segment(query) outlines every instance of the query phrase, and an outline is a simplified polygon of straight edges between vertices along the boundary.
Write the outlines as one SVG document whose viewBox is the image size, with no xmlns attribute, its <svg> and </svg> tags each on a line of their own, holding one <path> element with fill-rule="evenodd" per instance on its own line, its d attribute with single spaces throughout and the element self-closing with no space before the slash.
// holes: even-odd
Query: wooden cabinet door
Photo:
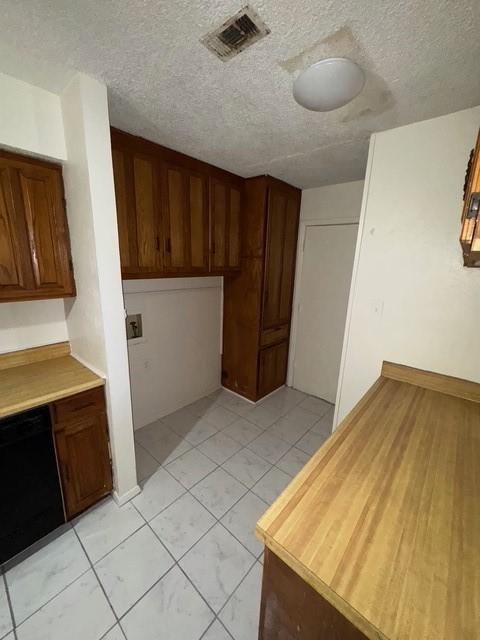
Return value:
<svg viewBox="0 0 480 640">
<path fill-rule="evenodd" d="M 159 275 L 162 270 L 161 221 L 161 200 L 159 172 L 159 164 L 153 156 L 114 146 L 112 150 L 112 155 L 117 211 L 117 220 L 122 274 L 127 277 L 142 277 L 142 275 Z"/>
<path fill-rule="evenodd" d="M 240 269 L 240 245 L 241 201 L 242 195 L 240 189 L 226 181 L 222 181 L 213 177 L 210 182 L 210 217 L 211 221 L 210 258 L 210 271 L 215 272 L 222 272 Z"/>
<path fill-rule="evenodd" d="M 182 167 L 167 164 L 163 166 L 164 204 L 163 226 L 165 267 L 166 271 L 176 274 L 194 275 L 208 272 L 208 199 L 207 180 L 204 175 Z"/>
<path fill-rule="evenodd" d="M 76 420 L 55 425 L 55 440 L 67 518 L 70 519 L 98 501 L 102 497 L 110 492 L 112 488 L 112 477 L 108 441 L 106 416 L 104 412 L 99 412 L 85 415 Z"/>
<path fill-rule="evenodd" d="M 272 346 L 261 349 L 259 355 L 258 397 L 265 396 L 284 384 L 286 379 L 288 359 L 288 342 L 283 342 Z"/>
<path fill-rule="evenodd" d="M 288 323 L 290 319 L 293 290 L 299 211 L 298 200 L 281 190 L 271 187 L 269 191 L 267 219 L 267 229 L 265 253 L 265 267 L 263 301 L 263 312 L 262 327 L 266 329 Z"/>
<path fill-rule="evenodd" d="M 0 175 L 1 185 L 0 208 L 1 224 L 6 235 L 0 240 L 1 278 L 0 299 L 15 299 L 59 297 L 74 295 L 75 289 L 64 200 L 61 167 L 11 154 L 2 154 L 0 156 Z M 11 253 L 18 250 L 22 252 L 14 258 Z"/>
<path fill-rule="evenodd" d="M 18 200 L 19 196 L 19 189 L 13 188 L 12 182 L 17 180 L 17 176 L 8 167 L 2 166 L 0 170 L 0 298 L 7 298 L 22 297 L 34 289 L 33 273 L 27 232 L 21 204 Z"/>
</svg>

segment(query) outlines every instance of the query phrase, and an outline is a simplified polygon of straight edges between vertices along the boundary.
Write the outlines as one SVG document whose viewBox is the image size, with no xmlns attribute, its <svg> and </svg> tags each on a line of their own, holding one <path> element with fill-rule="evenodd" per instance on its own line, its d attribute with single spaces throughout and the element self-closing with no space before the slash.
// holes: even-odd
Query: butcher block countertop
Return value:
<svg viewBox="0 0 480 640">
<path fill-rule="evenodd" d="M 471 640 L 480 638 L 480 385 L 385 362 L 381 376 L 325 444 L 317 452 L 257 524 L 257 536 L 281 559 L 370 639 L 407 640 Z"/>
<path fill-rule="evenodd" d="M 0 418 L 7 416 L 100 386 L 104 384 L 104 379 L 94 373 L 70 355 L 70 346 L 68 342 L 67 342 L 0 355 Z"/>
</svg>

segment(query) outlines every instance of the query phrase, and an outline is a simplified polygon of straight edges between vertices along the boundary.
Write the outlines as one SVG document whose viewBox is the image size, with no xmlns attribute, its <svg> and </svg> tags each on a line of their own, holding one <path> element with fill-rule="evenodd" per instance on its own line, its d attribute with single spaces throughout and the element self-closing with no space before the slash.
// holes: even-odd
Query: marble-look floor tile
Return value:
<svg viewBox="0 0 480 640">
<path fill-rule="evenodd" d="M 265 432 L 248 445 L 248 448 L 271 464 L 275 464 L 289 449 L 291 445 L 283 440 L 266 432 Z"/>
<path fill-rule="evenodd" d="M 218 619 L 213 622 L 213 623 L 202 638 L 202 640 L 232 640 L 232 637 Z"/>
<path fill-rule="evenodd" d="M 214 525 L 216 521 L 212 514 L 208 511 L 190 494 L 186 493 L 151 521 L 150 525 L 162 542 L 177 560 L 182 556 Z"/>
<path fill-rule="evenodd" d="M 198 420 L 198 417 L 187 408 L 184 407 L 162 418 L 162 421 L 176 433 L 182 437 L 191 430 Z"/>
<path fill-rule="evenodd" d="M 149 527 L 145 525 L 95 565 L 97 575 L 116 614 L 119 618 L 156 583 L 174 564 L 174 560 Z"/>
<path fill-rule="evenodd" d="M 326 401 L 320 398 L 313 396 L 308 396 L 300 403 L 300 407 L 317 415 L 318 417 L 322 417 L 333 405 Z"/>
<path fill-rule="evenodd" d="M 288 387 L 283 387 L 264 400 L 262 404 L 269 406 L 274 409 L 282 415 L 284 414 L 300 403 L 305 396 L 303 393 Z"/>
<path fill-rule="evenodd" d="M 148 451 L 161 465 L 165 465 L 172 461 L 193 447 L 186 439 L 184 439 L 168 428 L 166 426 L 163 433 L 159 439 L 152 442 L 148 447 Z"/>
<path fill-rule="evenodd" d="M 167 465 L 166 468 L 183 486 L 189 489 L 203 478 L 209 473 L 215 469 L 217 465 L 209 458 L 196 449 L 192 449 Z"/>
<path fill-rule="evenodd" d="M 324 415 L 320 420 L 319 420 L 312 426 L 311 430 L 318 433 L 329 436 L 332 434 L 333 423 L 334 413 L 335 408 L 333 405 Z"/>
<path fill-rule="evenodd" d="M 3 577 L 0 573 L 0 638 L 3 638 L 13 627 L 13 623 L 11 617 L 9 606 L 4 583 Z"/>
<path fill-rule="evenodd" d="M 186 407 L 190 412 L 199 417 L 203 417 L 207 411 L 211 409 L 217 405 L 217 400 L 219 393 L 214 392 L 212 395 L 205 396 L 194 402 L 190 404 Z"/>
<path fill-rule="evenodd" d="M 266 401 L 258 405 L 251 409 L 245 416 L 248 420 L 254 423 L 261 428 L 265 429 L 272 425 L 277 420 L 283 415 L 284 411 L 275 406 L 273 406 Z"/>
<path fill-rule="evenodd" d="M 274 423 L 266 432 L 284 440 L 292 445 L 300 439 L 314 424 L 318 420 L 318 416 L 299 407 L 295 407 Z"/>
<path fill-rule="evenodd" d="M 190 430 L 185 434 L 185 438 L 188 442 L 194 446 L 200 445 L 203 442 L 212 436 L 214 436 L 218 431 L 217 427 L 216 427 L 205 418 L 199 418 Z"/>
<path fill-rule="evenodd" d="M 90 564 L 72 528 L 9 570 L 6 575 L 9 592 L 16 623 L 19 624 L 89 569 Z"/>
<path fill-rule="evenodd" d="M 311 456 L 319 449 L 328 438 L 329 436 L 326 434 L 317 433 L 313 431 L 309 431 L 297 442 L 295 446 L 306 453 Z"/>
<path fill-rule="evenodd" d="M 219 397 L 217 402 L 230 411 L 240 416 L 244 416 L 252 409 L 254 405 L 250 402 L 235 395 L 226 391 Z"/>
<path fill-rule="evenodd" d="M 144 525 L 144 520 L 133 506 L 129 502 L 120 508 L 112 499 L 108 499 L 81 516 L 74 523 L 75 529 L 91 561 L 95 563 L 138 529 Z"/>
<path fill-rule="evenodd" d="M 271 464 L 258 456 L 247 447 L 239 451 L 222 465 L 228 472 L 245 485 L 250 488 L 271 468 Z"/>
<path fill-rule="evenodd" d="M 266 475 L 262 477 L 251 490 L 270 506 L 282 492 L 290 482 L 292 479 L 289 475 L 276 467 L 273 467 Z"/>
<path fill-rule="evenodd" d="M 10 634 L 9 632 L 8 635 L 1 639 L 4 640 L 16 640 L 14 635 L 13 630 Z"/>
<path fill-rule="evenodd" d="M 148 451 L 151 444 L 163 438 L 165 433 L 171 432 L 168 426 L 160 419 L 133 431 L 134 433 L 134 439 L 138 442 Z"/>
<path fill-rule="evenodd" d="M 18 640 L 83 640 L 99 640 L 116 622 L 114 615 L 102 590 L 92 570 L 91 569 L 49 602 L 17 628 Z"/>
<path fill-rule="evenodd" d="M 159 468 L 160 464 L 149 452 L 144 449 L 142 445 L 137 442 L 135 444 L 135 453 L 137 476 L 137 481 L 141 482 L 149 477 Z"/>
<path fill-rule="evenodd" d="M 249 551 L 257 557 L 263 552 L 264 545 L 255 537 L 255 528 L 257 522 L 267 509 L 268 505 L 255 494 L 249 492 L 244 496 L 222 517 L 221 522 Z"/>
<path fill-rule="evenodd" d="M 251 640 L 258 637 L 259 617 L 260 612 L 261 594 L 262 568 L 260 564 L 256 563 L 242 582 L 219 614 L 219 618 L 236 640 Z"/>
<path fill-rule="evenodd" d="M 224 462 L 239 450 L 241 449 L 241 445 L 235 440 L 231 438 L 223 432 L 220 432 L 215 435 L 202 442 L 197 448 L 211 459 L 218 464 L 222 464 Z"/>
<path fill-rule="evenodd" d="M 301 450 L 293 446 L 277 463 L 276 466 L 286 473 L 293 477 L 303 468 L 310 458 L 308 454 Z"/>
<path fill-rule="evenodd" d="M 218 612 L 254 563 L 254 556 L 241 545 L 222 525 L 217 524 L 179 561 L 181 566 L 214 611 Z"/>
<path fill-rule="evenodd" d="M 118 624 L 101 639 L 103 640 L 125 640 L 125 637 L 119 625 Z"/>
<path fill-rule="evenodd" d="M 142 492 L 132 499 L 132 503 L 147 521 L 151 520 L 154 517 L 173 502 L 185 492 L 185 488 L 167 472 L 164 468 L 160 468 L 148 479 L 142 485 Z"/>
<path fill-rule="evenodd" d="M 217 518 L 222 517 L 232 506 L 247 490 L 247 488 L 221 468 L 218 468 L 191 489 L 191 493 Z"/>
<path fill-rule="evenodd" d="M 229 410 L 221 405 L 216 405 L 209 410 L 205 415 L 205 418 L 220 430 L 223 429 L 233 422 L 238 419 L 238 415 Z"/>
<path fill-rule="evenodd" d="M 212 612 L 179 568 L 175 566 L 128 612 L 121 622 L 128 640 L 193 640 L 198 640 L 213 620 Z"/>
<path fill-rule="evenodd" d="M 234 422 L 224 429 L 221 431 L 242 445 L 245 446 L 257 437 L 263 432 L 258 426 L 243 418 L 240 418 Z"/>
</svg>

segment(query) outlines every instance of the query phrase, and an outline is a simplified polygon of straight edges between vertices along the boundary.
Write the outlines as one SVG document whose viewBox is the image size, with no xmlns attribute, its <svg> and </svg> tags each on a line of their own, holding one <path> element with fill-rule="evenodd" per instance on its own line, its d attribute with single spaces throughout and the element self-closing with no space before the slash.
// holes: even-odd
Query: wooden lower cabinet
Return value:
<svg viewBox="0 0 480 640">
<path fill-rule="evenodd" d="M 270 393 L 285 383 L 287 371 L 288 357 L 288 342 L 284 342 L 265 348 L 261 349 L 259 353 L 259 381 L 258 385 L 259 395 L 262 397 Z"/>
<path fill-rule="evenodd" d="M 112 477 L 108 435 L 108 429 L 103 388 L 99 388 L 76 395 L 54 403 L 52 410 L 56 451 L 67 519 L 70 519 L 94 504 L 112 490 Z"/>
<path fill-rule="evenodd" d="M 267 547 L 265 550 L 258 640 L 367 640 L 367 637 L 348 620 L 332 605 L 319 594 Z"/>
</svg>

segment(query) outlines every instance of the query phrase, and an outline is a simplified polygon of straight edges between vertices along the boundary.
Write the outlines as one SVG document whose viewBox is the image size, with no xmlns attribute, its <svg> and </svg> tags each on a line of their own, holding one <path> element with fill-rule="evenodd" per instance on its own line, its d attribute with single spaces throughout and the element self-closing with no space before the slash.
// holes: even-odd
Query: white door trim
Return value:
<svg viewBox="0 0 480 640">
<path fill-rule="evenodd" d="M 295 274 L 290 338 L 288 366 L 287 373 L 287 386 L 293 386 L 294 370 L 299 310 L 300 285 L 303 267 L 304 249 L 306 233 L 307 227 L 322 226 L 329 226 L 356 225 L 360 224 L 358 218 L 348 217 L 350 218 L 340 218 L 304 220 L 300 221 L 297 248 L 297 254 Z"/>
</svg>

